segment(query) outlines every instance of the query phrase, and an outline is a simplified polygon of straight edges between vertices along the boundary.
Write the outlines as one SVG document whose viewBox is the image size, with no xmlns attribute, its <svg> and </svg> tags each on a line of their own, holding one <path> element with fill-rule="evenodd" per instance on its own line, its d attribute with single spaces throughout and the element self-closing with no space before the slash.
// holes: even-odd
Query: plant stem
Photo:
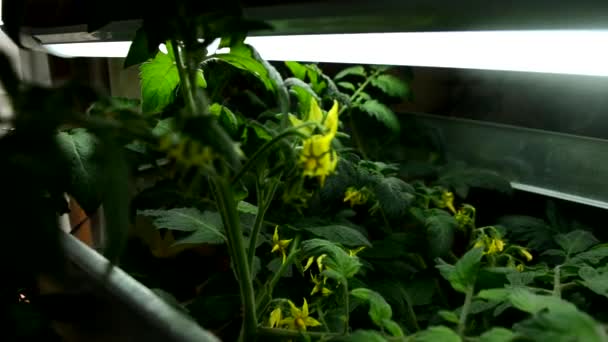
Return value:
<svg viewBox="0 0 608 342">
<path fill-rule="evenodd" d="M 377 70 L 369 76 L 359 87 L 353 94 L 350 98 L 351 106 L 352 108 L 352 103 L 358 104 L 357 98 L 364 89 L 368 86 L 372 79 L 373 79 L 383 72 L 379 70 Z M 341 114 L 349 107 L 344 107 L 340 110 L 339 114 Z"/>
<path fill-rule="evenodd" d="M 344 293 L 345 313 L 344 332 L 342 334 L 347 335 L 349 331 L 350 308 L 350 304 L 349 302 L 350 296 L 348 282 L 345 278 L 344 281 L 343 285 L 344 289 Z"/>
<path fill-rule="evenodd" d="M 267 328 L 261 327 L 257 329 L 260 336 L 276 337 L 293 338 L 297 338 L 302 336 L 301 332 L 295 330 L 272 328 Z M 321 332 L 306 332 L 305 334 L 311 338 L 318 339 L 328 337 L 336 337 L 340 335 L 335 333 Z"/>
<path fill-rule="evenodd" d="M 233 252 L 233 262 L 238 278 L 238 282 L 240 289 L 242 303 L 244 310 L 244 315 L 243 326 L 241 332 L 240 341 L 247 341 L 252 339 L 255 335 L 257 327 L 257 318 L 254 291 L 242 233 L 230 184 L 225 178 L 213 178 L 214 191 L 219 212 L 221 214 L 228 240 Z"/>
<path fill-rule="evenodd" d="M 182 51 L 180 49 L 179 45 L 176 40 L 171 40 L 171 45 L 173 49 L 174 54 L 180 80 L 182 84 L 182 92 L 186 103 L 191 112 L 190 114 L 193 115 L 199 112 L 200 108 L 198 108 L 197 102 L 194 97 L 193 88 L 191 82 Z"/>
<path fill-rule="evenodd" d="M 417 321 L 417 317 L 414 310 L 412 305 L 411 304 L 411 300 L 408 295 L 408 297 L 406 301 L 406 306 L 408 315 L 408 319 L 410 323 L 414 327 L 415 331 L 420 331 L 420 327 Z"/>
<path fill-rule="evenodd" d="M 283 139 L 289 136 L 294 135 L 303 135 L 298 130 L 303 127 L 317 125 L 317 123 L 309 122 L 286 130 L 282 132 L 276 136 L 271 140 L 267 142 L 254 153 L 241 168 L 237 174 L 232 180 L 232 184 L 236 184 L 248 170 L 252 168 L 260 157 L 274 145 L 279 142 Z"/>
<path fill-rule="evenodd" d="M 466 326 L 467 318 L 470 308 L 472 300 L 474 290 L 474 286 L 470 285 L 467 289 L 465 296 L 465 301 L 461 311 L 460 317 L 457 330 L 459 335 L 463 337 Z"/>
<path fill-rule="evenodd" d="M 561 298 L 561 286 L 560 281 L 561 277 L 560 272 L 560 265 L 559 265 L 554 268 L 554 282 L 553 295 L 559 298 Z"/>
<path fill-rule="evenodd" d="M 302 236 L 298 234 L 294 239 L 291 246 L 288 256 L 277 272 L 273 276 L 270 281 L 269 286 L 269 295 L 271 296 L 274 288 L 284 273 L 291 264 L 295 258 L 299 250 L 300 241 Z"/>
<path fill-rule="evenodd" d="M 278 186 L 278 182 L 273 183 L 268 190 L 267 196 L 264 196 L 263 190 L 260 184 L 258 177 L 256 177 L 256 187 L 258 207 L 258 212 L 256 216 L 254 224 L 250 238 L 250 242 L 248 252 L 248 260 L 251 271 L 253 268 L 253 263 L 255 255 L 256 248 L 258 236 L 264 223 L 264 218 L 265 214 L 269 207 Z"/>
</svg>

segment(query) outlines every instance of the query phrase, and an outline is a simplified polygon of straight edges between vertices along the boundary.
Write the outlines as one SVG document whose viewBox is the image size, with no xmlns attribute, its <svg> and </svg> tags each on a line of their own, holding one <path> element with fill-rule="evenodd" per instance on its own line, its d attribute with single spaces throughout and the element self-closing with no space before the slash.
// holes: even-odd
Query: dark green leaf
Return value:
<svg viewBox="0 0 608 342">
<path fill-rule="evenodd" d="M 303 249 L 307 255 L 316 255 L 327 254 L 328 256 L 324 261 L 326 265 L 334 271 L 337 272 L 347 279 L 352 277 L 359 271 L 361 264 L 358 257 L 351 257 L 344 249 L 329 241 L 321 239 L 313 239 L 302 242 Z"/>
<path fill-rule="evenodd" d="M 565 251 L 567 255 L 571 255 L 585 251 L 594 245 L 600 243 L 590 232 L 581 230 L 575 230 L 566 234 L 560 234 L 555 237 L 556 243 Z"/>
<path fill-rule="evenodd" d="M 245 45 L 240 45 L 235 47 L 232 47 L 230 53 L 215 54 L 210 58 L 223 61 L 237 68 L 250 72 L 263 83 L 268 90 L 274 90 L 273 84 L 270 78 L 268 71 L 263 64 L 256 60 L 253 56 L 251 48 Z"/>
<path fill-rule="evenodd" d="M 579 311 L 574 308 L 573 310 L 561 311 L 553 311 L 543 312 L 525 321 L 514 326 L 514 330 L 522 337 L 535 341 L 543 341 L 566 342 L 574 341 L 597 342 L 604 342 L 608 340 L 604 328 L 585 313 Z"/>
<path fill-rule="evenodd" d="M 178 70 L 174 60 L 173 60 L 166 54 L 159 51 L 154 59 L 141 65 L 140 70 L 142 97 L 142 111 L 145 113 L 154 113 L 162 111 L 168 105 L 173 102 L 176 88 L 180 82 Z"/>
<path fill-rule="evenodd" d="M 497 301 L 503 301 L 509 298 L 510 293 L 509 289 L 500 288 L 497 288 L 493 289 L 488 289 L 480 291 L 476 296 L 479 298 L 488 300 Z"/>
<path fill-rule="evenodd" d="M 366 246 L 371 247 L 371 244 L 363 234 L 352 228 L 340 225 L 330 225 L 326 226 L 304 227 L 303 229 L 317 236 L 328 240 L 332 242 L 339 243 L 345 246 L 357 247 L 358 246 Z"/>
<path fill-rule="evenodd" d="M 258 207 L 250 203 L 244 201 L 240 201 L 237 206 L 237 209 L 239 212 L 253 215 L 257 215 L 258 211 Z"/>
<path fill-rule="evenodd" d="M 395 219 L 403 217 L 407 212 L 407 210 L 410 206 L 414 198 L 414 189 L 408 184 L 399 178 L 393 177 L 384 177 L 374 186 L 373 190 L 376 198 L 388 218 Z"/>
<path fill-rule="evenodd" d="M 153 223 L 158 228 L 163 228 L 172 230 L 194 232 L 191 236 L 177 242 L 181 244 L 188 243 L 224 243 L 226 239 L 223 233 L 223 228 L 221 218 L 219 214 L 214 212 L 207 212 L 201 213 L 198 209 L 192 208 L 176 208 L 167 210 L 146 210 L 138 211 L 139 215 L 154 217 Z"/>
<path fill-rule="evenodd" d="M 409 92 L 408 84 L 394 76 L 386 74 L 382 74 L 377 77 L 372 79 L 371 82 L 372 85 L 380 89 L 385 93 L 390 96 L 399 97 L 401 98 L 407 96 Z"/>
<path fill-rule="evenodd" d="M 526 243 L 529 248 L 543 251 L 556 245 L 554 241 L 554 236 L 558 233 L 554 229 L 543 220 L 535 217 L 515 215 L 501 217 L 498 221 L 498 224 L 506 228 L 508 236 L 512 239 Z"/>
<path fill-rule="evenodd" d="M 345 77 L 349 75 L 354 75 L 364 77 L 367 75 L 363 66 L 354 66 L 345 69 L 339 72 L 339 73 L 333 78 L 337 80 Z"/>
<path fill-rule="evenodd" d="M 469 188 L 477 188 L 497 191 L 503 193 L 509 193 L 512 191 L 510 182 L 499 174 L 490 170 L 462 167 L 459 166 L 453 167 L 448 166 L 438 180 L 437 184 L 445 187 L 454 189 L 457 195 L 462 198 L 466 198 L 468 194 Z"/>
<path fill-rule="evenodd" d="M 366 288 L 358 288 L 351 291 L 351 295 L 357 298 L 364 300 L 369 303 L 370 307 L 369 311 L 369 315 L 371 319 L 376 325 L 380 327 L 384 327 L 383 321 L 392 319 L 392 310 L 390 306 L 381 295 L 374 291 Z"/>
<path fill-rule="evenodd" d="M 150 51 L 148 41 L 147 34 L 143 28 L 139 28 L 136 32 L 133 40 L 130 47 L 126 58 L 124 62 L 124 68 L 125 68 L 145 62 L 149 59 L 154 57 L 155 52 L 156 54 L 156 49 Z"/>
<path fill-rule="evenodd" d="M 478 342 L 509 342 L 514 339 L 516 335 L 511 331 L 504 328 L 496 327 L 482 334 L 479 338 Z"/>
<path fill-rule="evenodd" d="M 608 270 L 605 268 L 595 269 L 591 267 L 586 266 L 579 269 L 578 274 L 583 280 L 582 284 L 594 292 L 598 294 L 603 296 L 608 297 Z"/>
<path fill-rule="evenodd" d="M 414 337 L 413 342 L 437 342 L 439 341 L 444 342 L 460 342 L 462 341 L 459 335 L 449 328 L 444 326 L 433 326 L 424 331 L 417 333 Z"/>
<path fill-rule="evenodd" d="M 529 313 L 534 314 L 546 309 L 553 312 L 570 312 L 577 311 L 576 306 L 555 296 L 545 295 L 537 295 L 524 288 L 514 288 L 510 290 L 509 299 L 513 306 L 518 309 Z"/>
<path fill-rule="evenodd" d="M 396 132 L 400 131 L 400 126 L 399 121 L 396 115 L 390 108 L 376 100 L 372 99 L 373 100 L 368 100 L 359 105 L 360 109 L 376 119 L 392 130 Z"/>
<path fill-rule="evenodd" d="M 458 225 L 458 224 L 452 215 L 443 210 L 431 209 L 432 213 L 426 218 L 425 225 L 427 229 L 427 237 L 429 252 L 432 258 L 440 257 L 451 251 L 454 238 L 454 232 Z"/>
<path fill-rule="evenodd" d="M 58 145 L 64 155 L 67 159 L 70 172 L 70 182 L 67 190 L 69 194 L 73 196 L 79 204 L 88 215 L 93 215 L 101 203 L 101 191 L 99 181 L 104 176 L 98 164 L 98 160 L 94 159 L 96 147 L 99 143 L 98 139 L 93 135 L 84 129 L 79 128 L 66 132 L 62 132 L 57 135 Z"/>
<path fill-rule="evenodd" d="M 437 265 L 443 277 L 448 280 L 454 289 L 464 293 L 474 285 L 481 259 L 483 255 L 483 248 L 476 248 L 469 251 L 459 259 L 455 266 L 444 264 Z"/>
<path fill-rule="evenodd" d="M 444 310 L 440 310 L 437 314 L 444 320 L 450 323 L 458 324 L 459 322 L 459 316 L 455 313 L 451 311 Z"/>
<path fill-rule="evenodd" d="M 584 252 L 578 254 L 573 257 L 568 261 L 567 265 L 581 265 L 586 263 L 588 264 L 595 265 L 599 263 L 603 260 L 608 257 L 608 244 L 603 244 L 594 247 Z"/>
</svg>

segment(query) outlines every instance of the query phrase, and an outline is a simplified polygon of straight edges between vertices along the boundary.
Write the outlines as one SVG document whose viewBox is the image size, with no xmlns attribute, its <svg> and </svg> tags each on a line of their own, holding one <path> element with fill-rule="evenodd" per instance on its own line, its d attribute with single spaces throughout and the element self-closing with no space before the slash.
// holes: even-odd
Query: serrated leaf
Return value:
<svg viewBox="0 0 608 342">
<path fill-rule="evenodd" d="M 603 260 L 608 257 L 608 244 L 603 244 L 594 247 L 584 252 L 578 254 L 571 258 L 567 263 L 569 265 L 577 265 L 588 264 L 595 265 L 599 263 Z"/>
<path fill-rule="evenodd" d="M 607 338 L 604 328 L 596 322 L 588 315 L 575 309 L 564 311 L 553 311 L 543 312 L 527 320 L 517 324 L 513 327 L 519 336 L 535 341 L 544 341 L 567 342 L 574 341 L 597 342 L 605 342 Z"/>
<path fill-rule="evenodd" d="M 605 268 L 599 269 L 595 269 L 591 267 L 586 266 L 579 269 L 578 274 L 583 280 L 581 283 L 586 287 L 598 294 L 603 296 L 608 297 L 608 270 Z"/>
<path fill-rule="evenodd" d="M 101 191 L 99 181 L 100 177 L 104 177 L 96 160 L 94 159 L 96 147 L 99 143 L 98 139 L 93 135 L 84 129 L 80 128 L 58 133 L 57 138 L 58 146 L 67 160 L 68 164 L 70 180 L 67 191 L 79 204 L 88 215 L 93 215 L 99 207 L 101 203 Z"/>
<path fill-rule="evenodd" d="M 273 85 L 268 73 L 264 65 L 252 57 L 250 48 L 246 46 L 241 46 L 237 47 L 232 47 L 230 53 L 215 54 L 209 59 L 215 59 L 223 61 L 235 67 L 249 72 L 261 81 L 268 90 L 273 90 Z"/>
<path fill-rule="evenodd" d="M 339 341 L 348 342 L 387 342 L 383 335 L 376 331 L 368 330 L 357 330 L 349 335 L 345 337 L 339 339 Z"/>
<path fill-rule="evenodd" d="M 394 112 L 390 108 L 376 100 L 372 99 L 364 102 L 358 106 L 361 110 L 367 113 L 371 116 L 375 118 L 393 131 L 398 132 L 400 129 L 400 124 L 398 119 Z"/>
<path fill-rule="evenodd" d="M 352 75 L 364 77 L 366 76 L 366 72 L 364 67 L 362 66 L 352 66 L 354 67 L 349 67 L 339 72 L 334 78 L 336 80 L 343 78 L 349 75 Z"/>
<path fill-rule="evenodd" d="M 447 327 L 443 326 L 433 326 L 424 331 L 417 333 L 414 337 L 413 342 L 435 342 L 439 341 L 444 342 L 460 342 L 462 341 L 459 335 L 451 329 Z"/>
<path fill-rule="evenodd" d="M 382 74 L 371 80 L 371 85 L 372 85 L 378 88 L 388 95 L 395 97 L 404 97 L 408 95 L 409 91 L 409 87 L 407 83 L 394 76 L 387 74 Z"/>
<path fill-rule="evenodd" d="M 465 294 L 470 287 L 474 286 L 475 280 L 483 253 L 483 248 L 475 248 L 468 251 L 466 254 L 461 257 L 455 265 L 449 265 L 445 264 L 436 266 L 440 271 L 443 277 L 448 280 L 454 289 Z"/>
<path fill-rule="evenodd" d="M 479 342 L 509 342 L 514 339 L 516 335 L 510 330 L 503 328 L 499 327 L 495 327 L 484 333 L 479 337 Z"/>
<path fill-rule="evenodd" d="M 307 69 L 305 66 L 300 63 L 293 61 L 286 61 L 285 64 L 296 78 L 301 80 L 304 81 L 306 77 Z"/>
<path fill-rule="evenodd" d="M 431 209 L 432 213 L 426 218 L 425 225 L 427 232 L 428 249 L 432 258 L 440 257 L 451 251 L 454 238 L 454 232 L 458 225 L 453 216 L 442 210 Z"/>
<path fill-rule="evenodd" d="M 181 244 L 188 243 L 206 243 L 215 244 L 224 243 L 226 239 L 223 233 L 223 228 L 221 218 L 218 213 L 206 211 L 202 214 L 197 208 L 176 208 L 167 210 L 144 210 L 138 211 L 139 215 L 154 217 L 153 224 L 158 228 L 181 231 L 195 232 L 190 236 L 175 243 Z"/>
<path fill-rule="evenodd" d="M 336 84 L 340 87 L 353 91 L 355 91 L 356 88 L 355 87 L 352 83 L 348 82 L 337 82 Z"/>
<path fill-rule="evenodd" d="M 531 249 L 544 251 L 556 245 L 554 241 L 554 237 L 558 232 L 545 222 L 544 220 L 534 217 L 519 215 L 502 216 L 498 221 L 498 225 L 505 227 L 507 231 L 507 235 L 512 239 L 518 241 L 525 242 L 527 247 L 531 248 Z"/>
<path fill-rule="evenodd" d="M 568 312 L 577 311 L 576 306 L 573 304 L 554 296 L 535 294 L 524 288 L 512 288 L 509 295 L 509 300 L 514 307 L 522 311 L 534 314 L 546 309 L 552 312 Z"/>
<path fill-rule="evenodd" d="M 303 242 L 302 247 L 304 251 L 307 255 L 316 255 L 327 254 L 327 258 L 325 258 L 324 263 L 333 271 L 337 272 L 343 277 L 347 279 L 352 277 L 360 270 L 361 264 L 358 257 L 352 257 L 343 249 L 332 242 L 321 239 L 311 239 Z"/>
<path fill-rule="evenodd" d="M 339 225 L 326 225 L 328 226 L 304 227 L 302 229 L 311 233 L 319 237 L 324 238 L 332 242 L 339 243 L 345 246 L 357 247 L 360 246 L 366 246 L 371 247 L 369 240 L 358 231 L 350 227 Z"/>
<path fill-rule="evenodd" d="M 477 188 L 497 191 L 503 193 L 510 193 L 512 189 L 509 181 L 505 178 L 496 172 L 491 170 L 473 168 L 457 167 L 449 168 L 441 175 L 437 181 L 437 184 L 449 188 L 453 188 L 458 196 L 462 198 L 466 198 L 468 194 L 469 188 Z"/>
<path fill-rule="evenodd" d="M 173 102 L 176 88 L 180 82 L 178 70 L 174 60 L 170 56 L 159 51 L 153 59 L 141 65 L 140 69 L 142 104 L 142 111 L 145 113 L 154 113 L 162 111 L 168 105 Z"/>
<path fill-rule="evenodd" d="M 581 230 L 575 230 L 565 234 L 558 234 L 555 238 L 556 243 L 565 251 L 568 256 L 585 251 L 594 245 L 600 243 L 590 232 Z"/>
<path fill-rule="evenodd" d="M 384 327 L 383 321 L 392 319 L 392 310 L 390 306 L 381 295 L 374 291 L 366 288 L 358 288 L 351 291 L 351 295 L 357 298 L 364 300 L 369 303 L 370 307 L 369 312 L 369 316 L 376 325 L 380 327 Z"/>
<path fill-rule="evenodd" d="M 387 217 L 393 219 L 399 218 L 406 214 L 408 209 L 415 198 L 414 194 L 415 190 L 409 184 L 398 178 L 394 177 L 384 177 L 375 185 L 373 189 L 375 196 Z"/>
</svg>

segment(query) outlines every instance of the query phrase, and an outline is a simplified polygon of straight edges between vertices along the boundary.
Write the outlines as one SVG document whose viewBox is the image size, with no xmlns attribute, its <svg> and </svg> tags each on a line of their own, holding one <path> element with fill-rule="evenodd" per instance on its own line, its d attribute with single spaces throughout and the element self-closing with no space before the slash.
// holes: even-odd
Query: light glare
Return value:
<svg viewBox="0 0 608 342">
<path fill-rule="evenodd" d="M 320 62 L 438 67 L 473 69 L 502 70 L 588 75 L 608 76 L 608 31 L 472 31 L 467 32 L 379 33 L 248 37 L 246 41 L 257 49 L 261 56 L 268 60 L 279 61 L 292 60 L 306 62 Z M 80 43 L 45 45 L 51 53 L 63 56 L 94 57 L 125 57 L 130 46 L 129 42 L 113 42 L 109 43 Z"/>
</svg>

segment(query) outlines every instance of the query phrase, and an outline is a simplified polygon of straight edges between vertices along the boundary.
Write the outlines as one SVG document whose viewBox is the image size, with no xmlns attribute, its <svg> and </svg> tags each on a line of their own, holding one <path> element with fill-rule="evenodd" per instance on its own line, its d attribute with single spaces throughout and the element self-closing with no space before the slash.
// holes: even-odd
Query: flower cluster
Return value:
<svg viewBox="0 0 608 342">
<path fill-rule="evenodd" d="M 280 307 L 278 307 L 271 312 L 269 322 L 269 326 L 272 328 L 285 328 L 302 331 L 306 331 L 308 327 L 313 327 L 321 325 L 321 323 L 315 319 L 309 316 L 309 312 L 308 303 L 304 297 L 302 308 L 297 308 L 292 301 L 288 300 L 288 304 L 290 305 L 289 316 L 283 318 L 283 313 Z"/>
<path fill-rule="evenodd" d="M 354 187 L 349 187 L 346 191 L 344 197 L 344 202 L 349 202 L 350 206 L 353 207 L 356 205 L 361 205 L 366 203 L 369 197 L 368 191 L 365 187 L 358 189 Z"/>
<path fill-rule="evenodd" d="M 336 100 L 325 118 L 321 109 L 315 99 L 311 98 L 309 112 L 305 119 L 308 122 L 316 123 L 322 128 L 322 132 L 313 134 L 314 128 L 309 126 L 299 128 L 302 133 L 310 136 L 304 140 L 299 161 L 302 168 L 304 176 L 315 177 L 319 179 L 321 186 L 323 186 L 326 178 L 335 171 L 338 161 L 338 157 L 336 151 L 331 147 L 332 142 L 336 135 L 338 128 L 338 104 Z M 297 126 L 304 124 L 304 122 L 292 115 L 289 116 L 292 125 Z"/>
<path fill-rule="evenodd" d="M 287 248 L 291 242 L 293 240 L 291 239 L 285 240 L 281 240 L 278 233 L 278 226 L 276 226 L 274 232 L 271 243 L 272 244 L 272 248 L 271 253 L 277 252 L 281 254 L 282 256 L 282 263 L 285 263 L 287 254 Z"/>
</svg>

